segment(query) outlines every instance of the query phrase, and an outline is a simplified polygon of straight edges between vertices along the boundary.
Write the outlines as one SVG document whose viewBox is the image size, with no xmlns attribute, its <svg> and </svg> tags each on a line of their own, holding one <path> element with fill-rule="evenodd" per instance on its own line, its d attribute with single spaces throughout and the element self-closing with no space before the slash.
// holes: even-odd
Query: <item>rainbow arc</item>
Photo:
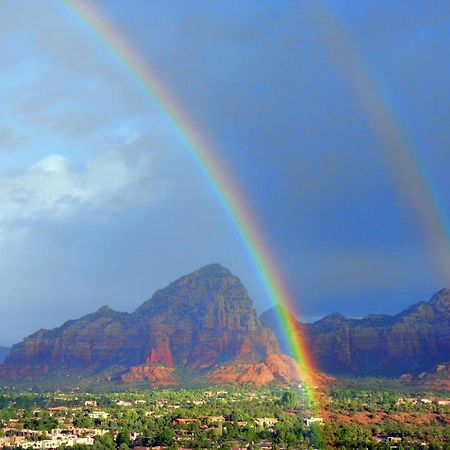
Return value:
<svg viewBox="0 0 450 450">
<path fill-rule="evenodd" d="M 168 91 L 150 65 L 114 26 L 111 20 L 101 14 L 90 1 L 78 0 L 62 0 L 65 5 L 94 36 L 140 87 L 152 104 L 156 105 L 168 121 L 208 182 L 211 188 L 234 224 L 243 243 L 274 306 L 278 305 L 279 318 L 297 365 L 299 376 L 305 383 L 310 401 L 318 407 L 318 395 L 313 385 L 314 365 L 304 337 L 289 314 L 295 304 L 279 269 L 250 207 L 246 202 L 244 193 L 240 191 L 236 182 L 212 144 L 190 118 Z M 372 76 L 357 57 L 351 42 L 338 22 L 320 6 L 319 0 L 304 2 L 309 18 L 318 31 L 336 64 L 352 83 L 355 94 L 365 108 L 368 119 L 375 125 L 377 135 L 380 140 L 380 150 L 385 153 L 387 164 L 398 177 L 422 226 L 427 241 L 445 281 L 450 281 L 450 248 L 444 211 L 433 196 L 431 185 L 413 152 L 405 132 L 400 126 L 387 101 L 379 91 Z"/>
<path fill-rule="evenodd" d="M 136 50 L 115 28 L 111 21 L 101 14 L 91 2 L 79 0 L 67 0 L 63 3 L 95 37 L 119 64 L 124 67 L 149 99 L 169 121 L 184 147 L 188 151 L 233 222 L 243 243 L 274 306 L 278 305 L 282 308 L 277 308 L 279 319 L 287 337 L 296 365 L 299 378 L 303 381 L 309 401 L 313 408 L 317 408 L 318 400 L 313 384 L 312 376 L 315 370 L 302 333 L 298 330 L 292 317 L 288 313 L 294 304 L 280 272 L 259 228 L 251 209 L 246 202 L 244 193 L 238 189 L 238 184 L 219 156 L 213 145 L 192 122 L 186 113 L 168 91 L 144 58 Z"/>
</svg>

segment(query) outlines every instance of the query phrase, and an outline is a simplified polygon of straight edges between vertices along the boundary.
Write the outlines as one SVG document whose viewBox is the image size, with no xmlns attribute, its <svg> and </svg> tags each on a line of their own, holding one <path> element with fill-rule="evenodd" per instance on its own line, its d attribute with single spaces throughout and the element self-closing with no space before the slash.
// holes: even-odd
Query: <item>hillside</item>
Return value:
<svg viewBox="0 0 450 450">
<path fill-rule="evenodd" d="M 396 315 L 368 315 L 361 319 L 349 319 L 337 313 L 332 314 L 312 324 L 304 324 L 297 321 L 297 328 L 302 329 L 319 369 L 329 373 L 340 375 L 354 375 L 397 376 L 407 373 L 415 375 L 425 371 L 434 371 L 436 366 L 448 360 L 450 353 L 450 289 L 443 289 L 437 293 L 428 301 L 413 305 Z M 278 337 L 283 351 L 288 352 L 286 341 L 282 331 L 279 327 L 276 310 L 272 309 L 261 314 L 261 321 L 264 326 L 271 328 Z"/>
</svg>

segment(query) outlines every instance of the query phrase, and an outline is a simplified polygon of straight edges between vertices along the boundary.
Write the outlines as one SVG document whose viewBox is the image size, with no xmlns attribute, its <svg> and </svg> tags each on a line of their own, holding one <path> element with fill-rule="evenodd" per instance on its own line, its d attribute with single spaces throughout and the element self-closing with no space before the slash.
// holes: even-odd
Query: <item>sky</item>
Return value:
<svg viewBox="0 0 450 450">
<path fill-rule="evenodd" d="M 212 143 L 212 150 L 224 160 L 240 188 L 293 296 L 300 320 L 311 321 L 336 311 L 353 318 L 370 313 L 396 313 L 450 285 L 450 186 L 447 175 L 450 164 L 449 110 L 450 84 L 450 4 L 446 1 L 407 0 L 287 1 L 97 1 L 94 5 L 149 66 L 199 132 Z M 131 311 L 172 280 L 209 263 L 219 262 L 241 278 L 260 313 L 272 304 L 235 226 L 166 116 L 94 33 L 74 15 L 61 0 L 26 1 L 0 2 L 0 284 L 1 311 L 0 344 L 8 346 L 41 328 L 51 328 L 107 305 L 121 311 Z"/>
</svg>

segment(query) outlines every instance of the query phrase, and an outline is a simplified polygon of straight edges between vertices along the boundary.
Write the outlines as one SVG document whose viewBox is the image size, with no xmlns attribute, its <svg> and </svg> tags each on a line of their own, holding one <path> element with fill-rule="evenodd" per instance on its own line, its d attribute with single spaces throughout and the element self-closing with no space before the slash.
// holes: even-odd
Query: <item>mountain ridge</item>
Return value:
<svg viewBox="0 0 450 450">
<path fill-rule="evenodd" d="M 155 293 L 132 312 L 119 312 L 106 305 L 78 319 L 70 320 L 51 330 L 40 329 L 12 347 L 4 363 L 0 365 L 0 379 L 15 379 L 32 378 L 71 371 L 79 374 L 107 372 L 116 380 L 127 383 L 143 382 L 158 386 L 182 384 L 187 380 L 197 379 L 217 383 L 226 382 L 265 384 L 273 382 L 294 383 L 299 381 L 294 360 L 289 356 L 290 346 L 285 329 L 280 328 L 275 307 L 259 316 L 241 280 L 219 264 L 211 264 L 177 279 Z M 414 378 L 425 372 L 434 373 L 436 367 L 448 361 L 450 350 L 450 289 L 442 289 L 425 302 L 416 303 L 394 315 L 368 314 L 360 319 L 348 318 L 337 312 L 328 315 L 313 323 L 302 323 L 289 313 L 298 330 L 304 337 L 308 348 L 319 370 L 334 375 L 377 376 L 398 376 L 408 373 Z"/>
<path fill-rule="evenodd" d="M 399 376 L 405 373 L 419 374 L 424 371 L 433 371 L 435 366 L 447 361 L 450 353 L 450 289 L 445 288 L 440 290 L 427 301 L 416 303 L 393 315 L 367 315 L 360 319 L 348 318 L 338 313 L 333 313 L 313 323 L 302 323 L 290 313 L 292 319 L 300 333 L 304 336 L 320 370 L 336 375 L 378 375 Z M 273 308 L 261 314 L 260 318 L 263 325 L 272 329 L 278 337 L 282 351 L 289 352 L 288 344 L 277 324 L 276 309 Z"/>
<path fill-rule="evenodd" d="M 217 264 L 211 264 L 179 278 L 164 288 L 156 291 L 153 296 L 131 313 L 115 311 L 106 305 L 76 320 L 71 320 L 52 330 L 39 330 L 13 346 L 0 370 L 0 378 L 20 378 L 27 374 L 31 377 L 70 370 L 81 373 L 116 369 L 116 377 L 123 382 L 148 382 L 155 385 L 171 385 L 190 377 L 221 382 L 252 382 L 256 384 L 266 384 L 273 381 L 287 383 L 298 382 L 294 361 L 286 355 L 281 355 L 277 340 L 272 331 L 262 326 L 247 291 L 241 281 L 227 269 Z"/>
</svg>

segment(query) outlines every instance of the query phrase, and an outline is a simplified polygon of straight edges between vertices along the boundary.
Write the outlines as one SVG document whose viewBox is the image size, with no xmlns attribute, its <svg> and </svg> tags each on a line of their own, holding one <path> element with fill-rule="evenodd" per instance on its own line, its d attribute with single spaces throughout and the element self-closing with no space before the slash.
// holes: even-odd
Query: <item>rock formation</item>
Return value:
<svg viewBox="0 0 450 450">
<path fill-rule="evenodd" d="M 175 281 L 165 288 L 158 291 L 133 313 L 117 312 L 106 306 L 78 320 L 72 320 L 53 330 L 40 330 L 12 347 L 4 365 L 0 367 L 0 377 L 19 378 L 27 374 L 38 375 L 61 373 L 68 370 L 80 373 L 90 373 L 114 369 L 118 378 L 124 382 L 148 382 L 158 385 L 166 385 L 198 379 L 220 382 L 230 381 L 263 384 L 274 381 L 289 383 L 298 380 L 293 359 L 280 353 L 278 342 L 272 331 L 262 327 L 251 300 L 241 281 L 228 270 L 213 263 Z"/>
<path fill-rule="evenodd" d="M 328 373 L 346 375 L 357 375 L 398 376 L 405 373 L 418 374 L 424 371 L 432 370 L 438 364 L 448 361 L 450 353 L 450 289 L 443 289 L 434 295 L 431 300 L 413 305 L 395 316 L 381 315 L 369 315 L 361 319 L 348 319 L 336 312 L 312 324 L 303 324 L 297 321 L 297 327 L 305 336 L 318 368 Z M 284 335 L 277 325 L 276 310 L 272 309 L 263 314 L 260 319 L 263 325 L 271 328 L 279 338 L 282 350 L 288 351 Z"/>
</svg>

